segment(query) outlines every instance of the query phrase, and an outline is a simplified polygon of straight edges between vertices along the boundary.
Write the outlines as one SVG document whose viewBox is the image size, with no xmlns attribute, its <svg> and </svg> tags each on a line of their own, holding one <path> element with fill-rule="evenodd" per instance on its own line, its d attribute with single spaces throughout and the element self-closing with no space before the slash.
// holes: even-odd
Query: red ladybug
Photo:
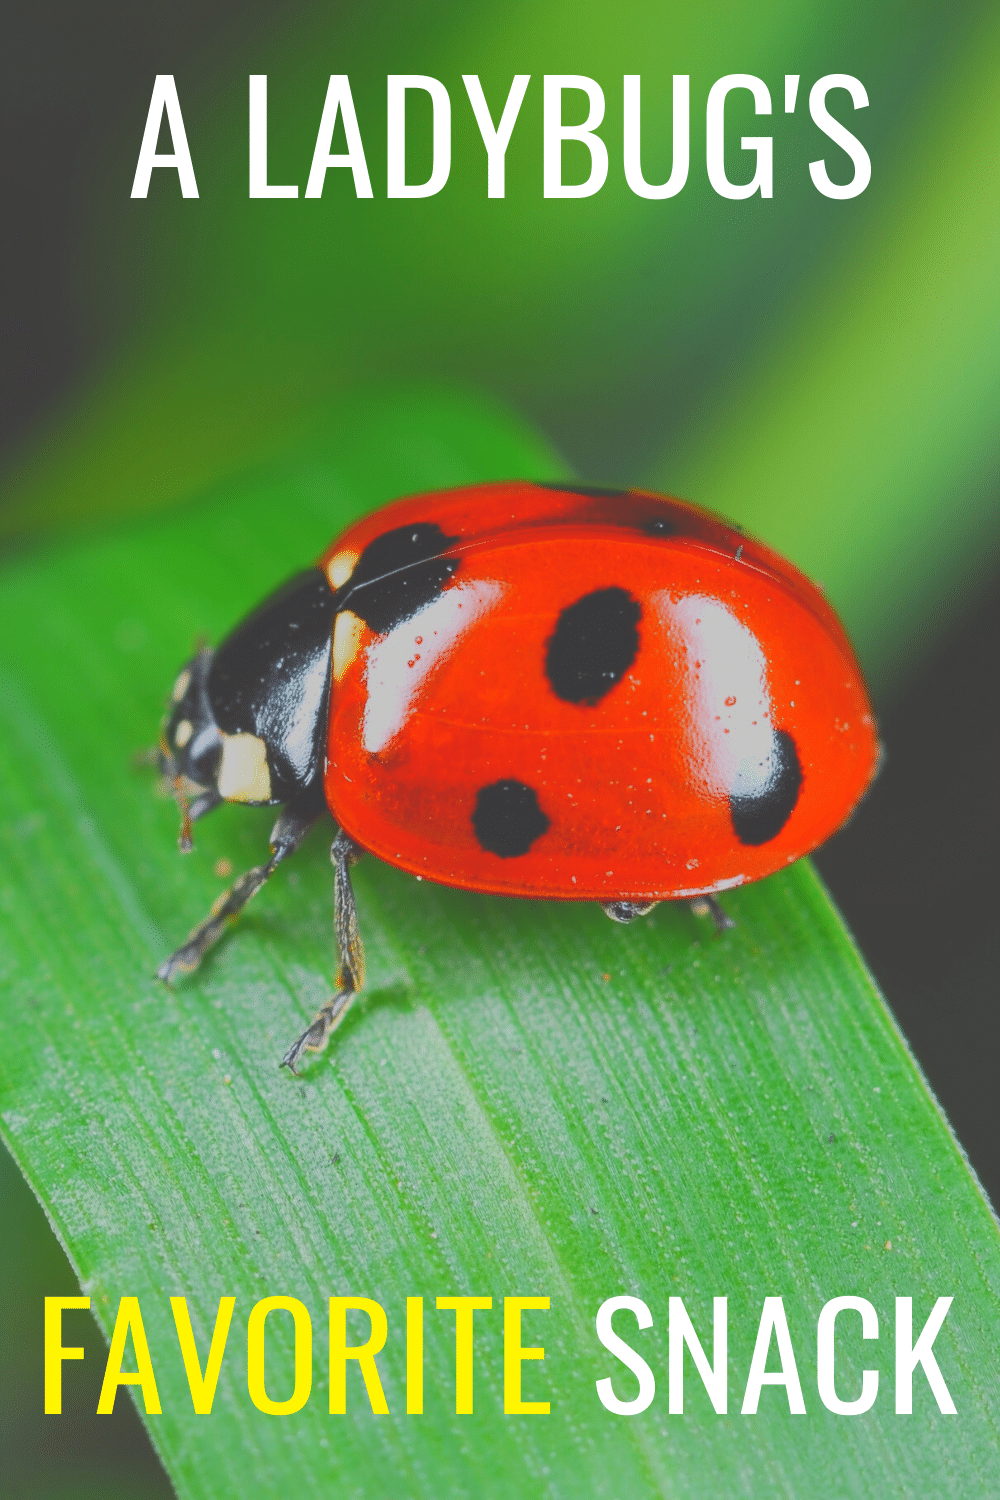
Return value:
<svg viewBox="0 0 1000 1500">
<path fill-rule="evenodd" d="M 215 649 L 204 648 L 177 677 L 159 756 L 183 809 L 182 845 L 189 847 L 189 823 L 223 801 L 285 805 L 271 835 L 271 860 L 242 876 L 158 974 L 163 980 L 195 968 L 226 926 L 328 808 L 340 827 L 333 849 L 339 989 L 282 1059 L 292 1070 L 304 1049 L 320 1049 L 364 980 L 349 869 L 363 851 L 434 882 L 490 893 L 600 902 L 613 919 L 628 922 L 662 900 L 702 898 L 726 926 L 716 894 L 767 875 L 811 851 L 844 822 L 872 780 L 878 753 L 876 730 L 861 674 L 841 624 L 814 585 L 775 553 L 692 505 L 641 492 L 513 481 L 423 495 L 394 503 L 350 527 L 318 560 L 267 599 Z"/>
</svg>

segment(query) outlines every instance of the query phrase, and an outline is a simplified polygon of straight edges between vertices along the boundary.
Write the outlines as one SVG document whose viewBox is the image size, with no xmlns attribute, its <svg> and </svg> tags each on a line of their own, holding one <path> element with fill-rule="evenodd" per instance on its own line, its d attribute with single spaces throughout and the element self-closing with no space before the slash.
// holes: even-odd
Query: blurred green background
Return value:
<svg viewBox="0 0 1000 1500">
<path fill-rule="evenodd" d="M 998 9 L 985 3 L 635 4 L 614 7 L 546 0 L 524 7 L 192 0 L 6 6 L 0 115 L 6 229 L 0 319 L 0 532 L 7 547 L 41 547 L 52 527 L 107 526 L 117 517 L 190 500 L 212 483 L 323 435 L 354 390 L 430 385 L 464 388 L 519 413 L 581 476 L 678 492 L 747 524 L 822 582 L 849 626 L 874 686 L 889 759 L 863 811 L 818 861 L 975 1165 L 997 1198 L 994 955 L 987 938 L 996 899 L 995 689 L 1000 287 L 996 232 L 995 83 L 1000 44 Z M 75 1416 L 56 1425 L 40 1416 L 40 1295 L 73 1288 L 72 1276 L 28 1191 L 4 1162 L 4 1345 L 39 1354 L 30 1379 L 4 1388 L 5 1495 L 164 1494 L 167 1489 L 129 1405 L 96 1420 L 96 1361 L 75 1372 Z M 426 72 L 447 84 L 454 114 L 451 178 L 436 198 L 385 200 L 385 75 Z M 609 179 L 596 198 L 542 199 L 542 73 L 585 73 L 605 88 Z M 727 167 L 734 181 L 751 174 L 737 146 L 742 133 L 774 135 L 775 197 L 735 203 L 715 196 L 705 178 L 704 102 L 713 80 L 731 71 L 757 73 L 771 88 L 773 116 L 755 120 L 745 94 L 729 102 Z M 670 75 L 691 76 L 691 175 L 681 195 L 661 203 L 636 199 L 621 174 L 621 76 L 642 73 L 644 175 L 657 182 L 670 172 Z M 859 77 L 871 103 L 855 115 L 844 93 L 829 103 L 871 153 L 872 185 L 857 199 L 838 203 L 816 193 L 806 165 L 820 155 L 843 181 L 851 167 L 808 118 L 810 83 L 834 71 Z M 356 202 L 349 172 L 330 172 L 322 200 L 302 199 L 329 73 L 349 73 L 376 197 Z M 201 197 L 183 202 L 174 172 L 155 172 L 147 201 L 128 197 L 155 73 L 175 73 Z M 507 156 L 507 198 L 487 200 L 485 154 L 460 80 L 477 71 L 496 119 L 515 71 L 533 75 Z M 270 182 L 299 184 L 298 202 L 247 199 L 247 74 L 269 74 Z M 407 145 L 411 181 L 428 175 L 430 111 L 414 96 Z M 795 113 L 783 113 L 785 73 L 802 75 Z M 586 176 L 584 149 L 566 147 L 566 178 Z"/>
</svg>

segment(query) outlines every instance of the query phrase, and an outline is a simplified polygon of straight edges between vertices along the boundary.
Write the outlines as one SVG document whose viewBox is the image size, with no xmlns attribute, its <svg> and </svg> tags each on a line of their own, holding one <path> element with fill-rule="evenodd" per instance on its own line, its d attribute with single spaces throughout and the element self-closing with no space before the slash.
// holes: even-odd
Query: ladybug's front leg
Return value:
<svg viewBox="0 0 1000 1500">
<path fill-rule="evenodd" d="M 301 805 L 287 807 L 276 822 L 270 836 L 271 857 L 267 862 L 246 872 L 214 903 L 207 918 L 196 927 L 183 945 L 167 958 L 156 971 L 157 978 L 169 983 L 177 974 L 189 973 L 197 969 L 208 950 L 217 942 L 250 900 L 266 882 L 279 864 L 293 853 L 322 814 L 323 809 L 317 807 L 313 796 Z"/>
<path fill-rule="evenodd" d="M 356 905 L 349 868 L 360 859 L 364 851 L 341 829 L 331 848 L 331 860 L 335 868 L 334 907 L 334 925 L 339 967 L 337 992 L 324 1004 L 310 1025 L 289 1048 L 280 1064 L 296 1074 L 296 1065 L 304 1051 L 320 1051 L 325 1047 L 330 1035 L 342 1019 L 354 997 L 363 985 L 365 968 L 363 948 L 358 930 Z"/>
</svg>

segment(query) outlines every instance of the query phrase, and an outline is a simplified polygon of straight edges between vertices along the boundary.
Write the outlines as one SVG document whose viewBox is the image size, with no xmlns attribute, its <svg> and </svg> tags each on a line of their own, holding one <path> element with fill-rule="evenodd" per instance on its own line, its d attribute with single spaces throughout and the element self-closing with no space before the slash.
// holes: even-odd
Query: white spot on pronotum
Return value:
<svg viewBox="0 0 1000 1500">
<path fill-rule="evenodd" d="M 193 726 L 190 720 L 184 719 L 177 724 L 174 736 L 174 741 L 177 748 L 183 749 L 191 738 L 193 731 Z"/>
<path fill-rule="evenodd" d="M 247 733 L 230 735 L 220 731 L 222 752 L 217 781 L 218 792 L 225 800 L 246 803 L 268 803 L 271 796 L 271 784 L 265 742 L 258 737 Z"/>
<path fill-rule="evenodd" d="M 327 574 L 331 587 L 335 590 L 339 589 L 351 575 L 358 560 L 359 552 L 352 550 L 341 550 L 333 556 L 327 566 Z"/>
<path fill-rule="evenodd" d="M 184 669 L 178 676 L 175 682 L 172 692 L 172 698 L 174 702 L 180 702 L 187 692 L 191 679 L 191 674 L 189 669 Z"/>
</svg>

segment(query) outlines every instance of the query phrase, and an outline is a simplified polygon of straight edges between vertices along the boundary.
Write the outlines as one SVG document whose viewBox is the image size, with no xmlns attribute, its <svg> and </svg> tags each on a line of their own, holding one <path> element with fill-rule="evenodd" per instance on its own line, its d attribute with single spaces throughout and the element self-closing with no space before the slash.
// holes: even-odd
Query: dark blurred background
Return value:
<svg viewBox="0 0 1000 1500">
<path fill-rule="evenodd" d="M 278 81 L 313 26 L 340 28 L 341 61 L 328 49 L 312 72 L 369 70 L 383 89 L 385 71 L 445 72 L 434 43 L 451 26 L 466 39 L 460 65 L 487 74 L 494 40 L 476 6 L 438 8 L 425 36 L 410 15 L 399 35 L 371 6 L 193 0 L 147 3 L 36 3 L 7 6 L 0 66 L 0 170 L 5 232 L 0 239 L 0 473 L 6 474 L 6 545 L 30 545 L 53 522 L 90 520 L 184 497 L 229 461 L 211 446 L 169 482 L 146 481 L 133 459 L 119 496 L 104 496 L 99 462 L 75 512 L 52 499 L 60 484 L 34 478 L 32 454 L 79 418 L 80 395 L 112 385 L 122 350 L 165 347 L 165 328 L 201 313 L 200 277 L 216 286 L 219 268 L 206 265 L 218 211 L 237 237 L 246 166 L 218 125 L 214 150 L 199 156 L 196 123 L 217 119 L 229 95 L 244 97 L 248 71 L 271 73 L 273 110 L 294 108 Z M 588 221 L 570 204 L 572 224 L 593 226 L 595 241 L 566 262 L 574 231 L 560 243 L 569 287 L 550 316 L 544 300 L 560 258 L 537 249 L 535 265 L 511 262 L 537 231 L 540 188 L 523 166 L 539 148 L 537 122 L 523 161 L 512 145 L 504 214 L 518 193 L 530 206 L 497 250 L 476 241 L 471 272 L 454 293 L 459 309 L 429 353 L 420 315 L 394 329 L 372 326 L 368 364 L 346 336 L 364 379 L 394 350 L 392 375 L 462 379 L 533 419 L 581 475 L 678 487 L 699 471 L 697 430 L 720 385 L 752 378 L 828 256 L 851 256 L 851 236 L 870 233 L 883 165 L 901 159 L 935 83 L 973 39 L 985 6 L 885 6 L 879 18 L 847 5 L 771 50 L 771 90 L 780 111 L 780 72 L 817 57 L 815 71 L 857 72 L 873 99 L 862 133 L 877 167 L 872 190 L 849 209 L 785 185 L 768 228 L 750 205 L 735 257 L 721 206 L 706 199 L 694 124 L 691 181 L 676 247 L 657 244 L 647 205 L 628 205 L 616 219 L 613 192 Z M 998 511 L 995 435 L 989 461 L 975 465 L 937 524 L 962 532 L 965 552 L 941 543 L 945 582 L 921 598 L 934 558 L 915 571 L 906 624 L 883 654 L 863 607 L 844 606 L 872 674 L 888 760 L 862 810 L 816 861 L 992 1201 L 1000 1201 L 996 1012 L 998 579 L 995 534 L 981 519 Z M 0 1313 L 4 1350 L 28 1350 L 17 1385 L 4 1365 L 2 1495 L 15 1496 L 157 1495 L 170 1492 L 130 1403 L 120 1400 L 113 1418 L 94 1418 L 101 1364 L 95 1324 L 83 1336 L 93 1358 L 64 1372 L 66 1417 L 41 1416 L 41 1295 L 76 1291 L 74 1277 L 31 1194 L 6 1156 L 0 1166 L 4 1253 Z M 177 75 L 202 192 L 198 221 L 146 217 L 141 231 L 126 226 L 127 199 L 154 73 Z M 609 86 L 630 61 L 578 55 L 550 16 L 553 44 L 534 38 L 526 68 L 592 72 Z M 452 272 L 439 227 L 412 250 L 416 272 L 385 257 L 374 273 L 391 283 L 423 275 L 431 305 Z M 260 309 L 295 347 L 300 311 L 254 267 Z M 745 30 L 706 76 L 765 66 Z M 480 166 L 457 140 L 453 174 L 466 173 L 480 213 L 486 196 Z M 288 169 L 286 143 L 275 123 L 271 181 L 304 180 L 304 168 Z M 672 275 L 702 253 L 717 257 L 699 288 Z M 780 547 L 783 534 L 762 503 L 745 518 Z M 351 276 L 341 256 L 329 273 L 352 302 Z M 410 283 L 388 294 L 387 324 L 414 289 Z M 687 485 L 689 498 L 725 506 L 721 492 Z M 363 130 L 378 198 L 378 153 Z M 357 327 L 365 333 L 365 298 L 358 292 Z M 333 370 L 323 395 L 347 383 Z M 250 270 L 233 270 L 246 296 Z M 234 185 L 220 187 L 227 160 Z"/>
</svg>

